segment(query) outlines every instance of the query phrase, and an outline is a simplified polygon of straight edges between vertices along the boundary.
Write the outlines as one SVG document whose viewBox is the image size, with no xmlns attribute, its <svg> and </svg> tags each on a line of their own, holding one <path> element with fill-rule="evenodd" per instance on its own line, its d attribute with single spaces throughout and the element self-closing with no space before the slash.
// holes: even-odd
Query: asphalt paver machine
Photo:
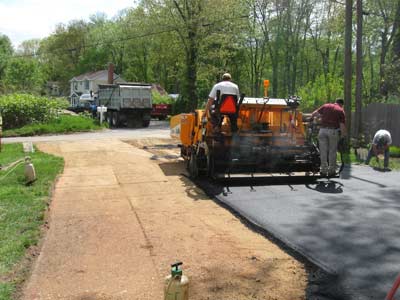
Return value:
<svg viewBox="0 0 400 300">
<path fill-rule="evenodd" d="M 189 173 L 192 178 L 203 175 L 215 178 L 222 176 L 226 177 L 235 174 L 248 174 L 273 173 L 290 174 L 302 172 L 309 176 L 319 176 L 320 159 L 318 149 L 312 139 L 311 128 L 303 118 L 303 114 L 298 110 L 300 99 L 292 96 L 287 99 L 263 98 L 251 98 L 242 96 L 239 100 L 233 95 L 221 95 L 217 92 L 217 99 L 213 106 L 213 117 L 219 124 L 215 125 L 209 114 L 202 110 L 173 116 L 170 122 L 171 136 L 180 139 L 181 155 L 186 162 Z"/>
</svg>

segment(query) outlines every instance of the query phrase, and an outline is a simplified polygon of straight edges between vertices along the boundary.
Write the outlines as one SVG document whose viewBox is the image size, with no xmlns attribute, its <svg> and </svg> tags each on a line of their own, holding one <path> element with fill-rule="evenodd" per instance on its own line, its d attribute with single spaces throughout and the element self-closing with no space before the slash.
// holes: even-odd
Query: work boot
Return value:
<svg viewBox="0 0 400 300">
<path fill-rule="evenodd" d="M 328 177 L 335 177 L 337 175 L 336 172 L 336 168 L 329 168 L 328 173 Z"/>
<path fill-rule="evenodd" d="M 328 172 L 327 178 L 328 176 L 328 178 L 331 177 L 336 177 L 337 176 L 336 172 Z"/>
</svg>

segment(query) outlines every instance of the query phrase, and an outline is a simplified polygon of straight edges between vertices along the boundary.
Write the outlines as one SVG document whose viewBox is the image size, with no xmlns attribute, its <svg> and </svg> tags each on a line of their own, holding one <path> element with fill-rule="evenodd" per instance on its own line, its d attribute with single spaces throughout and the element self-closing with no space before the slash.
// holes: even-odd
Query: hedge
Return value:
<svg viewBox="0 0 400 300">
<path fill-rule="evenodd" d="M 66 108 L 66 102 L 60 100 L 26 94 L 9 94 L 7 95 L 0 96 L 0 113 L 3 119 L 3 129 L 19 128 L 28 124 L 41 123 L 49 122 L 56 117 L 60 109 Z"/>
</svg>

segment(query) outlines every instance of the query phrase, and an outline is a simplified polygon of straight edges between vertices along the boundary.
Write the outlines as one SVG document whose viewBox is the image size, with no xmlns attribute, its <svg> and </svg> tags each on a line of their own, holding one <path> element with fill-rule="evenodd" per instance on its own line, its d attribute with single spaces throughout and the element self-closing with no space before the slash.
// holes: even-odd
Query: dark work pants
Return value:
<svg viewBox="0 0 400 300">
<path fill-rule="evenodd" d="M 211 121 L 213 129 L 217 127 L 218 128 L 220 129 L 223 117 L 224 116 L 218 116 L 217 114 L 213 113 L 211 113 Z M 229 118 L 231 126 L 231 130 L 232 132 L 236 132 L 238 130 L 237 123 L 237 116 L 235 115 L 227 115 Z"/>
<path fill-rule="evenodd" d="M 384 152 L 384 168 L 388 168 L 389 158 L 389 148 L 386 148 Z M 369 150 L 367 158 L 365 163 L 368 164 L 373 156 L 375 156 L 375 154 L 373 150 L 373 147 L 371 146 L 370 150 Z"/>
</svg>

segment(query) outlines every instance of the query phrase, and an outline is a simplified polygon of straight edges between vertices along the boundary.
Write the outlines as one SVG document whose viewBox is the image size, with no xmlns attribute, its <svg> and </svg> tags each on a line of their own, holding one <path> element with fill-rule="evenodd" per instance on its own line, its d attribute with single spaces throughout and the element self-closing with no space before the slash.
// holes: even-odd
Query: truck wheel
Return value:
<svg viewBox="0 0 400 300">
<path fill-rule="evenodd" d="M 112 114 L 112 127 L 116 128 L 119 127 L 120 123 L 119 117 L 119 113 L 118 111 L 114 111 Z"/>
<path fill-rule="evenodd" d="M 150 120 L 143 120 L 142 123 L 143 127 L 148 127 L 150 123 Z"/>
<path fill-rule="evenodd" d="M 111 127 L 112 129 L 112 116 L 113 112 L 112 111 L 108 111 L 106 114 L 106 121 L 108 124 L 110 129 Z"/>
</svg>

